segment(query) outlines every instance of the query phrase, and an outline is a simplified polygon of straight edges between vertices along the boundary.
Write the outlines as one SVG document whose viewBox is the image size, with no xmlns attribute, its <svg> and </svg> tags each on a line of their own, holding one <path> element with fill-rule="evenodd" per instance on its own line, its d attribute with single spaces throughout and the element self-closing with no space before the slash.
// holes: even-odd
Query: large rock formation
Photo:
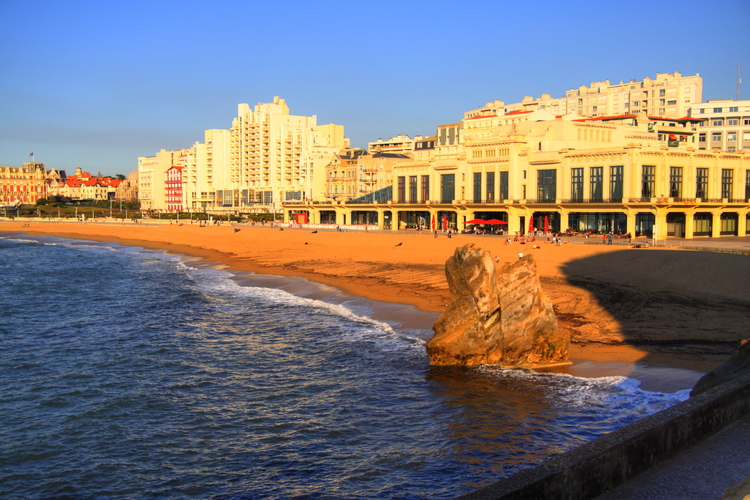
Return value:
<svg viewBox="0 0 750 500">
<path fill-rule="evenodd" d="M 750 373 L 750 339 L 742 341 L 738 350 L 718 367 L 714 370 L 704 375 L 696 384 L 690 393 L 692 397 L 731 380 L 745 374 Z"/>
<path fill-rule="evenodd" d="M 515 262 L 504 264 L 499 272 L 490 253 L 469 244 L 456 250 L 446 263 L 446 274 L 451 295 L 451 303 L 433 326 L 435 334 L 426 347 L 431 363 L 437 365 L 465 365 L 496 364 L 510 367 L 538 365 L 568 360 L 569 333 L 558 326 L 551 302 L 542 291 L 533 257 L 527 254 Z"/>
</svg>

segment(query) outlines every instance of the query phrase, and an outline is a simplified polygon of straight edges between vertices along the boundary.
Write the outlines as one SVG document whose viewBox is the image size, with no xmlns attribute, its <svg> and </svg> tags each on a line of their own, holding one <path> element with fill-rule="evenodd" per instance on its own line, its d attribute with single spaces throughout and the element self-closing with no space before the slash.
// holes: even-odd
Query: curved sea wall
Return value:
<svg viewBox="0 0 750 500">
<path fill-rule="evenodd" d="M 745 374 L 691 398 L 679 404 L 626 426 L 577 448 L 553 457 L 534 468 L 526 470 L 492 485 L 461 497 L 468 500 L 522 499 L 537 498 L 578 499 L 594 498 L 697 443 L 735 421 L 750 413 L 750 374 Z"/>
</svg>

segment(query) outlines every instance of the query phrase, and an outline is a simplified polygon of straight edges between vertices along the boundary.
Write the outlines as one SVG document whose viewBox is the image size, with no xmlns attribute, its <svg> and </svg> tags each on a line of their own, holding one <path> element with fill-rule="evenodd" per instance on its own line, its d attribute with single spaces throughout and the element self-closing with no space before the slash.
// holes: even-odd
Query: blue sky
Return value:
<svg viewBox="0 0 750 500">
<path fill-rule="evenodd" d="M 136 168 L 138 156 L 152 156 L 159 150 L 184 148 L 203 140 L 204 129 L 230 127 L 239 103 L 269 102 L 277 95 L 285 98 L 293 115 L 317 115 L 319 124 L 342 124 L 353 145 L 366 148 L 367 142 L 400 134 L 433 134 L 437 125 L 460 121 L 464 112 L 496 99 L 511 103 L 546 93 L 559 98 L 566 90 L 597 81 L 654 78 L 657 72 L 700 73 L 704 80 L 703 100 L 735 98 L 738 62 L 742 64 L 746 82 L 741 97 L 750 100 L 750 0 L 656 2 L 546 1 L 384 1 L 376 2 L 328 1 L 182 0 L 0 0 L 0 165 L 20 166 L 32 153 L 48 167 L 73 171 L 77 165 L 95 174 L 127 174 Z"/>
</svg>

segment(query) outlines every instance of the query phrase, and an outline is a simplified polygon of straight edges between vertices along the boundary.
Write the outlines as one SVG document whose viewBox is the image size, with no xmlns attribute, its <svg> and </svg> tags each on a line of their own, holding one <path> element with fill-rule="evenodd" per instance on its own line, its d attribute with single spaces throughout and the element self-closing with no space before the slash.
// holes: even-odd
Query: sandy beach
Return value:
<svg viewBox="0 0 750 500">
<path fill-rule="evenodd" d="M 634 365 L 705 372 L 714 368 L 733 352 L 741 338 L 748 337 L 747 325 L 750 314 L 750 256 L 659 248 L 631 249 L 624 245 L 583 244 L 583 239 L 569 239 L 561 246 L 538 240 L 539 249 L 517 243 L 505 244 L 505 237 L 481 235 L 434 236 L 427 232 L 344 232 L 245 225 L 224 225 L 201 227 L 197 224 L 99 223 L 32 222 L 6 221 L 0 223 L 0 232 L 22 232 L 101 241 L 111 241 L 195 256 L 236 270 L 275 275 L 303 277 L 340 288 L 350 294 L 378 301 L 412 305 L 423 311 L 441 312 L 450 298 L 443 269 L 446 260 L 458 246 L 473 242 L 502 261 L 516 260 L 520 252 L 534 254 L 544 291 L 551 297 L 560 324 L 571 332 L 573 368 L 560 368 L 576 375 L 592 370 L 615 375 L 628 375 L 637 370 Z"/>
</svg>

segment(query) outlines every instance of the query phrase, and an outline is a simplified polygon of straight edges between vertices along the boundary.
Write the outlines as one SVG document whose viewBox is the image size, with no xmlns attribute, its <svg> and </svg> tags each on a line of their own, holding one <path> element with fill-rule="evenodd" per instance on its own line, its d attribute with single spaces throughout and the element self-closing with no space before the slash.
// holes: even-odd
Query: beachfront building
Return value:
<svg viewBox="0 0 750 500">
<path fill-rule="evenodd" d="M 142 210 L 167 211 L 167 173 L 173 166 L 181 166 L 181 162 L 185 161 L 190 151 L 186 149 L 168 151 L 163 149 L 152 157 L 138 157 L 138 195 Z"/>
<path fill-rule="evenodd" d="M 246 104 L 238 104 L 238 116 L 233 121 L 231 130 L 230 174 L 226 188 L 234 190 L 238 197 L 231 202 L 232 207 L 239 208 L 254 205 L 262 205 L 275 210 L 282 202 L 298 200 L 324 200 L 326 196 L 325 168 L 337 152 L 349 146 L 349 142 L 344 136 L 344 126 L 332 124 L 317 126 L 317 116 L 292 116 L 284 99 L 275 96 L 272 103 L 259 103 L 252 109 Z"/>
<path fill-rule="evenodd" d="M 706 103 L 700 103 L 693 106 L 690 113 L 692 117 L 703 119 L 699 133 L 698 148 L 702 150 L 721 150 L 729 152 L 746 151 L 750 150 L 750 101 L 718 100 L 710 100 Z"/>
<path fill-rule="evenodd" d="M 139 198 L 145 210 L 171 211 L 179 204 L 167 202 L 167 192 L 171 200 L 175 199 L 176 187 L 173 180 L 167 184 L 167 170 L 180 166 L 182 175 L 181 211 L 215 213 L 268 212 L 276 210 L 284 200 L 324 200 L 327 194 L 325 168 L 335 154 L 350 145 L 342 126 L 333 124 L 317 125 L 317 116 L 292 116 L 284 99 L 275 97 L 272 103 L 259 103 L 253 109 L 247 104 L 238 104 L 238 114 L 229 130 L 217 129 L 206 130 L 203 143 L 196 142 L 192 147 L 173 151 L 161 150 L 155 157 L 139 157 Z"/>
<path fill-rule="evenodd" d="M 235 195 L 229 184 L 231 167 L 230 156 L 231 131 L 222 129 L 210 129 L 204 131 L 204 143 L 196 142 L 193 147 L 185 150 L 179 158 L 179 165 L 182 169 L 183 193 L 182 210 L 190 212 L 206 212 L 215 210 L 226 205 L 232 208 Z"/>
<path fill-rule="evenodd" d="M 129 203 L 138 201 L 138 171 L 135 170 L 129 174 L 128 177 L 121 181 L 115 190 L 115 199 L 116 201 Z"/>
<path fill-rule="evenodd" d="M 80 199 L 100 201 L 114 200 L 117 187 L 119 187 L 121 180 L 107 177 L 92 177 L 87 180 L 82 182 L 80 186 Z"/>
<path fill-rule="evenodd" d="M 335 224 L 346 225 L 364 218 L 372 226 L 393 229 L 416 227 L 463 230 L 471 219 L 495 220 L 510 233 L 544 230 L 573 233 L 608 233 L 653 236 L 658 238 L 739 235 L 749 234 L 750 154 L 744 151 L 705 151 L 698 149 L 699 118 L 658 118 L 645 113 L 583 118 L 576 112 L 561 117 L 547 109 L 493 115 L 476 115 L 457 124 L 438 127 L 435 149 L 423 158 L 416 158 L 393 164 L 390 197 L 369 203 L 285 204 L 286 219 L 303 212 L 312 224 L 333 220 Z"/>
<path fill-rule="evenodd" d="M 34 204 L 40 199 L 46 197 L 46 187 L 45 185 L 46 173 L 43 163 L 27 162 L 20 167 L 8 166 L 0 166 L 0 205 L 7 207 L 16 207 L 25 204 Z"/>
<path fill-rule="evenodd" d="M 368 152 L 360 148 L 347 148 L 335 154 L 329 163 L 325 166 L 325 176 L 327 180 L 326 187 L 326 198 L 332 200 L 343 201 L 347 201 L 355 197 L 357 192 L 357 167 L 359 159 L 368 154 Z"/>
<path fill-rule="evenodd" d="M 679 71 L 673 73 L 657 73 L 655 80 L 647 77 L 641 81 L 631 80 L 626 83 L 613 84 L 608 80 L 593 83 L 569 90 L 562 97 L 554 98 L 547 93 L 536 99 L 526 96 L 521 102 L 508 104 L 497 100 L 463 114 L 465 119 L 483 116 L 502 115 L 514 112 L 546 109 L 556 115 L 568 115 L 574 112 L 583 117 L 592 117 L 645 113 L 649 115 L 670 118 L 686 117 L 693 104 L 702 102 L 703 81 L 699 74 L 684 77 Z"/>
</svg>

